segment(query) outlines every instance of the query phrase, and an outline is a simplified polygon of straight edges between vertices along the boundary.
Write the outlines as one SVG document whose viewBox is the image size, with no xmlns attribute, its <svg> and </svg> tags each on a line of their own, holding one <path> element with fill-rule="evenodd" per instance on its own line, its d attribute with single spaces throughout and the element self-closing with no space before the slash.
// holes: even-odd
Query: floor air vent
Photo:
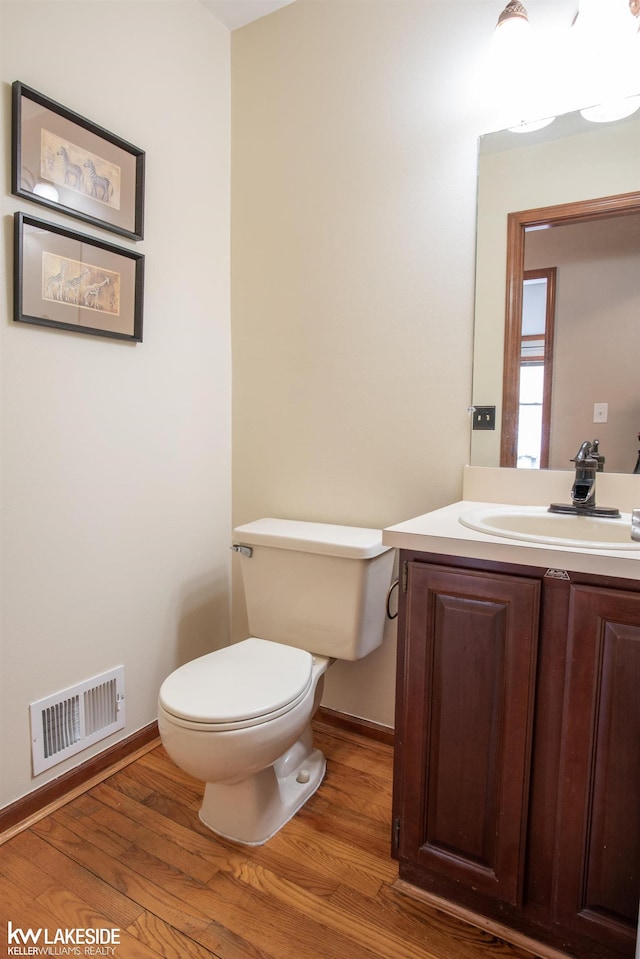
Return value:
<svg viewBox="0 0 640 959">
<path fill-rule="evenodd" d="M 30 705 L 33 770 L 35 776 L 125 726 L 124 687 L 124 667 L 120 666 L 108 672 L 48 697 Z"/>
</svg>

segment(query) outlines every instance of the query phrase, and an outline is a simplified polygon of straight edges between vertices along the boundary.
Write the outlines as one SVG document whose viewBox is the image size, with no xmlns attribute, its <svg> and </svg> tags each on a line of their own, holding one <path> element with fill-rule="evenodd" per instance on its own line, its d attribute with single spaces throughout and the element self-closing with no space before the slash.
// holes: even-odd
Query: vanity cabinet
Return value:
<svg viewBox="0 0 640 959">
<path fill-rule="evenodd" d="M 640 584 L 560 571 L 401 551 L 402 584 L 399 620 L 393 851 L 399 860 L 399 877 L 432 896 L 582 959 L 633 959 L 640 887 Z"/>
</svg>

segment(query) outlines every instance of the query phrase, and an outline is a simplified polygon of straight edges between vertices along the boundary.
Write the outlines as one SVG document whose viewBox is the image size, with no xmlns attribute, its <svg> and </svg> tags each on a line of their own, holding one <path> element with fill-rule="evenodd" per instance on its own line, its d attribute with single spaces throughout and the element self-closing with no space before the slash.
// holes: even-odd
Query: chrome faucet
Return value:
<svg viewBox="0 0 640 959">
<path fill-rule="evenodd" d="M 571 462 L 575 463 L 575 477 L 571 492 L 571 504 L 560 504 L 552 503 L 549 508 L 549 512 L 570 513 L 576 515 L 586 515 L 606 517 L 620 517 L 619 509 L 612 507 L 596 507 L 596 474 L 602 470 L 604 459 L 599 451 L 599 441 L 584 441 Z"/>
<path fill-rule="evenodd" d="M 576 465 L 575 474 L 575 480 L 571 490 L 572 505 L 579 509 L 590 510 L 596 507 L 596 475 L 598 471 L 599 462 L 594 453 L 594 447 L 598 449 L 597 440 L 593 444 L 589 441 L 584 441 L 572 461 Z"/>
</svg>

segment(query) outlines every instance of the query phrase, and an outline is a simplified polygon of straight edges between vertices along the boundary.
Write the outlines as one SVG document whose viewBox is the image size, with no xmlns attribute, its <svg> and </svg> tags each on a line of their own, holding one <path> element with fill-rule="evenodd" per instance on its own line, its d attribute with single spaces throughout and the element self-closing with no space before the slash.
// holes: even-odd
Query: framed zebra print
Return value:
<svg viewBox="0 0 640 959">
<path fill-rule="evenodd" d="M 14 215 L 14 321 L 69 331 L 137 342 L 142 342 L 144 255 L 135 250 L 122 248 L 69 230 L 57 224 L 51 224 L 17 211 Z"/>
<path fill-rule="evenodd" d="M 13 84 L 12 137 L 12 194 L 70 215 L 125 237 L 138 240 L 143 238 L 145 155 L 143 151 L 16 80 Z"/>
</svg>

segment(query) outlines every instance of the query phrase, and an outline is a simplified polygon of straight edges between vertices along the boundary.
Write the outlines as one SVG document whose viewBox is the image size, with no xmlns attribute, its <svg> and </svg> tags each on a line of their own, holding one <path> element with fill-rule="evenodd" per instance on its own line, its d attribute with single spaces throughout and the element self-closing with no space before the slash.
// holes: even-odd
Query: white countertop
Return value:
<svg viewBox="0 0 640 959">
<path fill-rule="evenodd" d="M 383 543 L 398 549 L 414 550 L 466 558 L 570 570 L 598 575 L 606 575 L 636 580 L 640 577 L 640 551 L 586 549 L 516 541 L 476 531 L 462 525 L 458 520 L 459 515 L 465 510 L 492 504 L 464 500 L 393 526 L 383 530 Z"/>
</svg>

